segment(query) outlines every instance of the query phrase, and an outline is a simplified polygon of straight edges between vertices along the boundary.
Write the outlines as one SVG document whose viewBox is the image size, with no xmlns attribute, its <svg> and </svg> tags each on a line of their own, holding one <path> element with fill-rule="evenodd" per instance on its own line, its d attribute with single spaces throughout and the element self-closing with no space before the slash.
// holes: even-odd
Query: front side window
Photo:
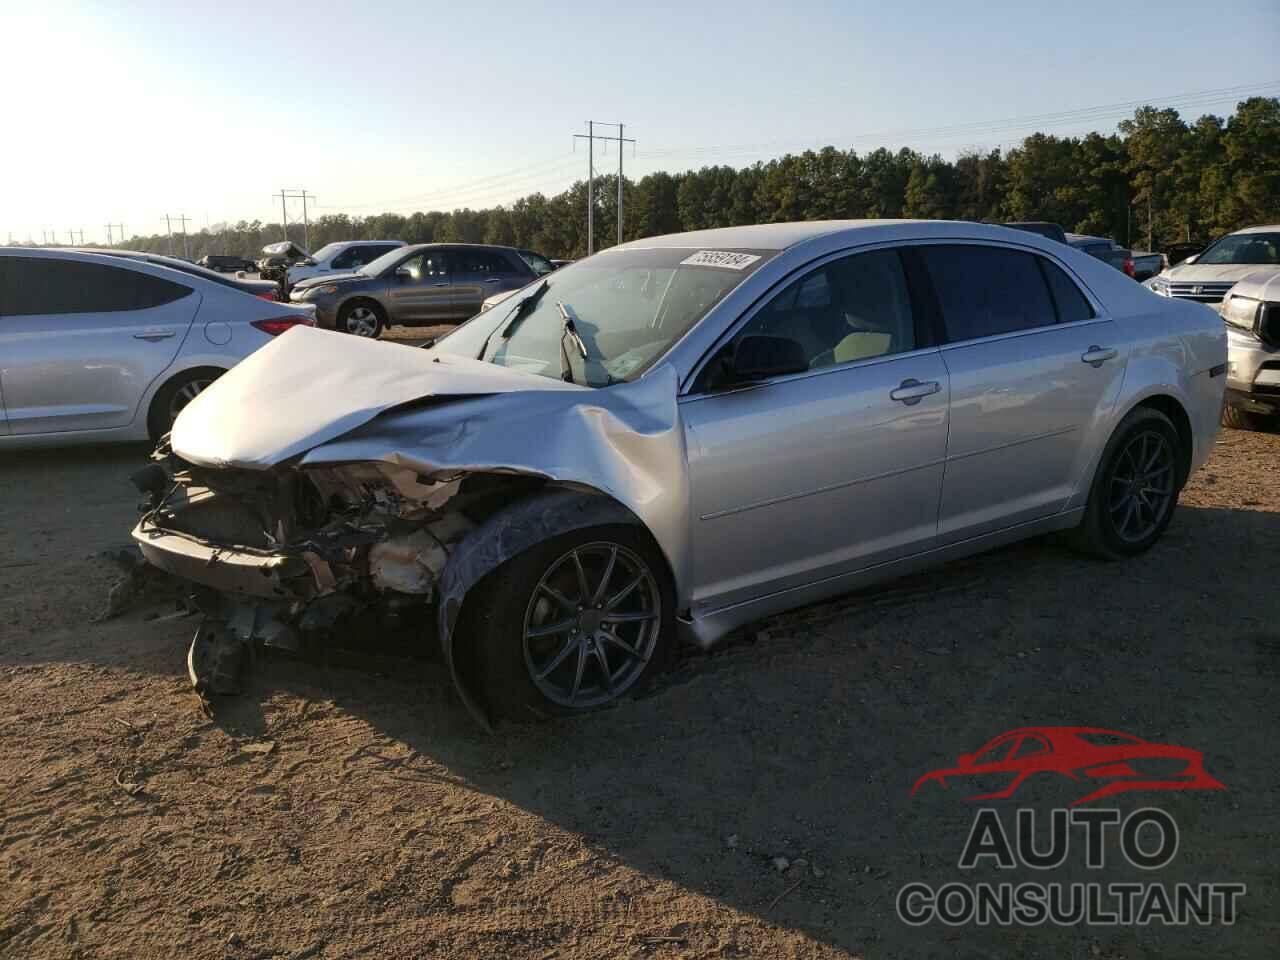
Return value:
<svg viewBox="0 0 1280 960">
<path fill-rule="evenodd" d="M 1249 233 L 1228 235 L 1209 247 L 1196 261 L 1196 265 L 1255 265 L 1280 265 L 1280 233 Z"/>
<path fill-rule="evenodd" d="M 363 255 L 362 248 L 358 247 L 350 247 L 332 259 L 331 267 L 335 269 L 350 269 L 362 266 L 369 258 Z"/>
<path fill-rule="evenodd" d="M 555 270 L 555 266 L 545 257 L 532 251 L 525 250 L 521 250 L 517 252 L 522 259 L 530 268 L 536 276 L 542 276 L 550 273 Z"/>
<path fill-rule="evenodd" d="M 812 369 L 909 351 L 917 347 L 911 299 L 902 261 L 896 250 L 878 250 L 833 261 L 792 282 L 749 321 L 736 338 L 759 335 L 785 338 L 798 342 Z"/>
<path fill-rule="evenodd" d="M 336 242 L 325 245 L 313 254 L 312 258 L 318 262 L 322 262 L 332 255 L 342 246 Z"/>
<path fill-rule="evenodd" d="M 919 247 L 938 299 L 947 340 L 952 343 L 1053 325 L 1057 317 L 1045 280 L 1032 254 L 998 247 L 944 244 Z"/>
<path fill-rule="evenodd" d="M 0 257 L 0 313 L 11 316 L 117 312 L 148 309 L 169 303 L 191 294 L 191 287 L 138 272 L 97 263 L 49 258 Z"/>
<path fill-rule="evenodd" d="M 770 250 L 695 250 L 676 247 L 608 250 L 550 273 L 515 296 L 478 315 L 439 342 L 438 350 L 475 358 L 484 347 L 484 360 L 555 378 L 561 378 L 567 355 L 569 372 L 576 382 L 598 387 L 638 377 L 720 301 L 777 252 Z M 569 316 L 588 355 L 584 362 L 576 342 L 565 331 L 565 315 Z M 537 297 L 521 307 L 522 300 L 535 293 Z"/>
<path fill-rule="evenodd" d="M 448 276 L 448 259 L 445 251 L 437 250 L 428 250 L 410 257 L 398 265 L 397 272 L 404 271 L 415 281 L 421 281 L 433 278 L 442 278 Z"/>
</svg>

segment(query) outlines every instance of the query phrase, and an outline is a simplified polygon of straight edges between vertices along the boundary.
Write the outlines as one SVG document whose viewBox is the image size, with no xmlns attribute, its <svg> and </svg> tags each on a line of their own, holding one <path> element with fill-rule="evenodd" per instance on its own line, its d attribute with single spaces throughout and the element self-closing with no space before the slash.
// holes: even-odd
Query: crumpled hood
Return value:
<svg viewBox="0 0 1280 960">
<path fill-rule="evenodd" d="M 1216 265 L 1210 264 L 1204 265 L 1198 264 L 1185 264 L 1174 267 L 1159 275 L 1162 279 L 1174 282 L 1216 282 L 1237 281 L 1260 269 L 1259 265 Z"/>
<path fill-rule="evenodd" d="M 471 397 L 524 391 L 534 395 L 569 391 L 591 394 L 592 389 L 467 358 L 300 326 L 280 336 L 242 361 L 192 401 L 177 418 L 170 437 L 174 452 L 188 462 L 209 466 L 266 469 L 346 434 L 391 408 L 419 399 L 435 397 Z"/>
</svg>

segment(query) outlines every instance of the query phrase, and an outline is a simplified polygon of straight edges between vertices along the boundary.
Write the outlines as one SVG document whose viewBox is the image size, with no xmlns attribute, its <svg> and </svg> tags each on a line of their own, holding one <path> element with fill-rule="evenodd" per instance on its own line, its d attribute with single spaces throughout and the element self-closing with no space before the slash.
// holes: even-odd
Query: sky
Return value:
<svg viewBox="0 0 1280 960">
<path fill-rule="evenodd" d="M 240 219 L 280 221 L 279 189 L 310 191 L 312 214 L 491 207 L 534 191 L 555 193 L 586 175 L 585 121 L 623 122 L 637 144 L 622 156 L 627 176 L 720 163 L 740 165 L 807 148 L 912 148 L 951 157 L 964 148 L 1009 147 L 1035 129 L 1064 135 L 1113 130 L 1137 101 L 1179 107 L 1188 120 L 1207 112 L 1225 116 L 1243 94 L 1280 95 L 1280 1 L 1238 0 L 1234 4 L 1077 2 L 766 2 L 632 3 L 488 0 L 483 3 L 326 0 L 201 4 L 0 0 L 0 82 L 4 103 L 0 142 L 0 242 L 69 238 L 104 241 L 107 223 L 123 223 L 128 235 L 164 232 L 164 214 L 187 216 L 189 229 Z M 617 147 L 597 145 L 597 166 L 616 171 Z M 300 201 L 289 202 L 290 220 L 301 218 Z"/>
</svg>

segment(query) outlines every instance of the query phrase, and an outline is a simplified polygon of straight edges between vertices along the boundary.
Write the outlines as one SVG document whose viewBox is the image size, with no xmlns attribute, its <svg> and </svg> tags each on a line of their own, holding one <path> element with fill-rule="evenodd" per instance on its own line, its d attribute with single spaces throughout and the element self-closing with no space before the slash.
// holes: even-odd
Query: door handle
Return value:
<svg viewBox="0 0 1280 960">
<path fill-rule="evenodd" d="M 487 278 L 483 281 L 486 283 L 496 283 L 501 282 L 501 278 L 495 277 L 493 278 Z"/>
<path fill-rule="evenodd" d="M 449 282 L 445 281 L 446 282 L 437 282 L 432 285 L 435 287 L 442 287 L 449 286 Z"/>
<path fill-rule="evenodd" d="M 145 332 L 132 335 L 136 339 L 145 340 L 150 342 L 154 342 L 174 337 L 176 332 L 169 330 L 149 330 Z"/>
<path fill-rule="evenodd" d="M 922 382 L 912 378 L 908 378 L 902 382 L 899 387 L 890 392 L 889 396 L 892 400 L 901 402 L 907 405 L 917 404 L 922 398 L 939 392 L 941 388 L 937 381 Z"/>
<path fill-rule="evenodd" d="M 1082 362 L 1088 363 L 1096 368 L 1101 366 L 1102 363 L 1117 356 L 1117 350 L 1110 348 L 1103 348 L 1096 345 L 1091 345 L 1087 351 L 1081 355 Z"/>
</svg>

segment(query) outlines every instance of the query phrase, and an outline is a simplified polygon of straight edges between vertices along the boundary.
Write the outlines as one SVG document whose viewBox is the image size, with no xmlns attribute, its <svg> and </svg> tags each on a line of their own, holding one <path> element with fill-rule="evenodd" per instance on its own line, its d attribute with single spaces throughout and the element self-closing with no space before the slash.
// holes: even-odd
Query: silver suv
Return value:
<svg viewBox="0 0 1280 960">
<path fill-rule="evenodd" d="M 1228 329 L 1228 367 L 1226 397 L 1223 418 L 1224 425 L 1246 429 L 1260 429 L 1280 425 L 1280 270 L 1272 269 L 1252 273 L 1234 285 L 1224 299 L 1221 310 Z"/>
<path fill-rule="evenodd" d="M 315 306 L 319 327 L 375 338 L 389 325 L 434 325 L 459 322 L 479 313 L 484 300 L 493 294 L 521 288 L 551 269 L 545 259 L 510 247 L 460 244 L 422 244 L 395 249 L 352 273 L 302 280 L 291 289 L 291 301 Z"/>
</svg>

